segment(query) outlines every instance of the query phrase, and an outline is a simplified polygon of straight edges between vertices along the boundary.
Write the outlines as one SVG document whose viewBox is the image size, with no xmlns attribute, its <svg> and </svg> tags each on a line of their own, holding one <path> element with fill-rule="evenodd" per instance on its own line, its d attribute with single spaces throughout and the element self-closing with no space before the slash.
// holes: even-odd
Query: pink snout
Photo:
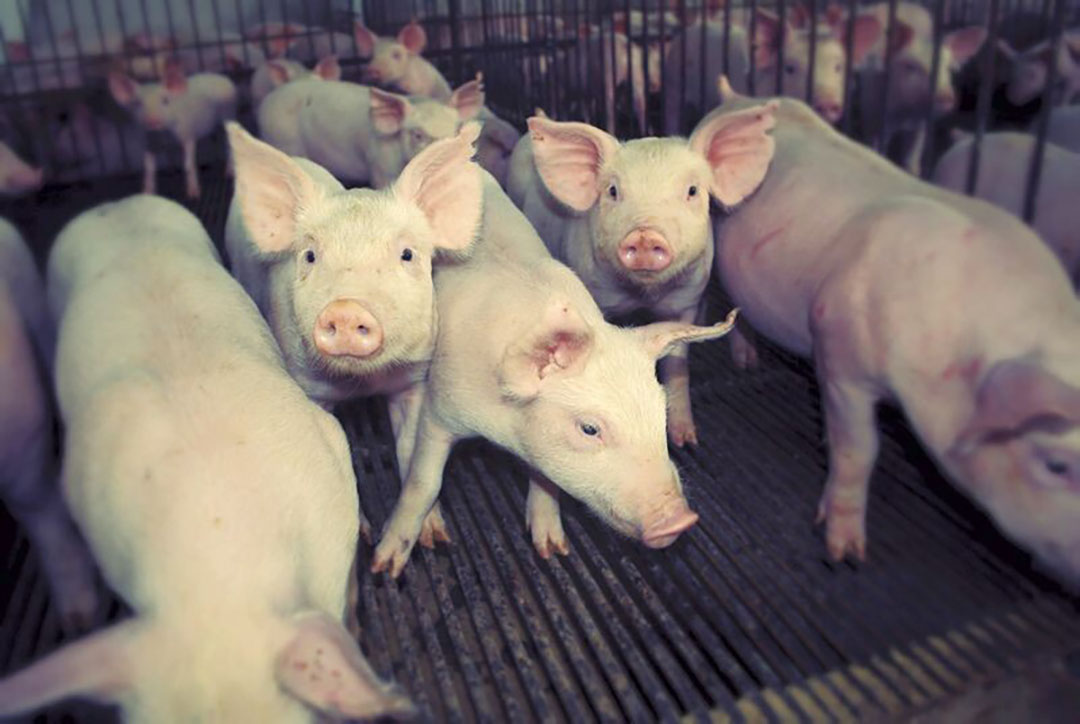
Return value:
<svg viewBox="0 0 1080 724">
<path fill-rule="evenodd" d="M 941 112 L 950 112 L 955 108 L 956 102 L 956 97 L 954 92 L 951 89 L 947 91 L 939 91 L 935 96 L 934 103 L 937 110 Z"/>
<path fill-rule="evenodd" d="M 815 110 L 827 121 L 831 124 L 834 124 L 840 120 L 843 112 L 842 104 L 839 100 L 831 99 L 819 99 L 814 103 Z"/>
<path fill-rule="evenodd" d="M 666 239 L 656 231 L 649 229 L 638 229 L 631 232 L 623 239 L 618 248 L 618 259 L 626 269 L 633 271 L 646 271 L 657 272 L 662 271 L 670 265 L 672 260 L 672 251 Z"/>
<path fill-rule="evenodd" d="M 331 356 L 349 356 L 361 358 L 371 357 L 380 351 L 383 343 L 383 331 L 376 317 L 366 308 L 356 300 L 340 299 L 332 302 L 323 309 L 316 322 L 313 336 L 316 347 L 321 353 Z"/>
<path fill-rule="evenodd" d="M 670 545 L 677 539 L 679 535 L 687 530 L 695 524 L 700 517 L 690 509 L 686 504 L 682 503 L 679 507 L 665 515 L 661 518 L 645 526 L 642 535 L 642 540 L 648 548 L 659 549 L 664 548 Z"/>
</svg>

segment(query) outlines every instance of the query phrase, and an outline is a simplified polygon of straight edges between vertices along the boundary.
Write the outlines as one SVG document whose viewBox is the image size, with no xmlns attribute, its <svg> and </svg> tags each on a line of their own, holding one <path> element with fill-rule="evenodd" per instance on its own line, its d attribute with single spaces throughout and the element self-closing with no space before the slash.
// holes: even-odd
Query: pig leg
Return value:
<svg viewBox="0 0 1080 724">
<path fill-rule="evenodd" d="M 416 445 L 408 475 L 391 516 L 384 529 L 382 537 L 376 549 L 371 570 L 375 573 L 387 570 L 394 579 L 400 574 L 422 529 L 424 519 L 437 499 L 441 486 L 443 469 L 455 439 L 453 435 L 439 424 L 430 413 L 424 410 L 421 414 L 417 430 Z"/>
<path fill-rule="evenodd" d="M 549 479 L 534 471 L 531 475 L 526 507 L 527 527 L 531 533 L 534 546 L 541 558 L 548 559 L 554 551 L 566 556 L 569 552 L 569 547 L 561 521 L 558 499 L 558 489 Z"/>
<path fill-rule="evenodd" d="M 359 578 L 358 573 L 359 551 L 358 549 L 350 569 L 346 595 L 346 609 L 344 613 L 345 626 L 350 635 L 355 639 L 359 638 L 361 631 L 358 612 L 359 596 Z"/>
<path fill-rule="evenodd" d="M 759 356 L 754 341 L 754 335 L 750 327 L 741 320 L 731 332 L 731 349 L 733 362 L 738 369 L 755 369 L 759 364 Z"/>
<path fill-rule="evenodd" d="M 196 160 L 196 145 L 197 143 L 195 139 L 182 140 L 183 150 L 183 159 L 186 183 L 186 193 L 188 197 L 194 199 L 199 197 L 201 192 L 198 176 L 198 170 Z"/>
<path fill-rule="evenodd" d="M 143 193 L 150 194 L 155 194 L 156 190 L 156 159 L 154 153 L 147 150 L 144 154 L 144 166 Z"/>
<path fill-rule="evenodd" d="M 423 401 L 423 389 L 421 385 L 416 385 L 390 398 L 389 402 L 391 422 L 396 442 L 396 451 L 399 469 L 402 479 L 407 475 L 415 443 L 418 424 Z M 420 545 L 433 549 L 436 542 L 451 542 L 447 527 L 437 501 L 425 518 L 419 538 Z"/>
<path fill-rule="evenodd" d="M 689 384 L 688 345 L 680 343 L 671 353 L 660 361 L 660 375 L 666 392 L 668 412 L 668 431 L 670 442 L 678 448 L 688 444 L 696 445 L 698 441 L 692 413 Z M 679 321 L 694 324 L 698 309 L 694 307 L 679 316 Z"/>
<path fill-rule="evenodd" d="M 916 127 L 908 153 L 905 168 L 912 174 L 916 176 L 920 176 L 922 167 L 922 158 L 925 145 L 926 135 L 927 131 L 924 123 L 919 123 Z"/>
</svg>

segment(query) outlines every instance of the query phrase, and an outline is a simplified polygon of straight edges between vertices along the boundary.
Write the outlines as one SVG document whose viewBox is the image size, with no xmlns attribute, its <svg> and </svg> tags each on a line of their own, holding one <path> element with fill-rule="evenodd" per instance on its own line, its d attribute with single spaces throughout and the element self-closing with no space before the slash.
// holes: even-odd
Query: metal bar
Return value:
<svg viewBox="0 0 1080 724">
<path fill-rule="evenodd" d="M 757 24 L 757 14 L 758 0 L 750 0 L 750 14 L 749 25 L 747 29 L 747 41 L 750 49 L 749 56 L 749 67 L 747 85 L 750 97 L 757 95 L 756 80 L 757 67 L 754 49 L 756 40 Z M 730 15 L 732 8 L 728 8 L 724 11 Z"/>
<path fill-rule="evenodd" d="M 924 115 L 925 136 L 920 163 L 921 176 L 925 179 L 929 179 L 932 173 L 932 164 L 935 157 L 935 104 L 933 93 L 927 95 L 927 103 Z M 935 80 L 940 72 L 941 52 L 944 36 L 944 6 L 947 0 L 935 0 L 933 7 L 933 43 L 930 78 Z"/>
<path fill-rule="evenodd" d="M 787 29 L 786 6 L 786 0 L 777 0 L 779 40 L 776 57 L 775 80 L 775 95 L 783 95 L 783 77 L 785 69 L 785 64 L 788 36 Z"/>
<path fill-rule="evenodd" d="M 806 103 L 812 107 L 814 103 L 815 77 L 817 60 L 816 56 L 817 48 L 817 11 L 816 0 L 808 0 L 808 4 L 803 6 L 809 13 L 808 23 L 810 35 L 807 82 L 805 97 Z M 845 55 L 846 65 L 850 65 L 852 61 L 850 55 Z M 849 111 L 848 107 L 844 106 L 845 111 Z"/>
<path fill-rule="evenodd" d="M 892 75 L 892 61 L 895 50 L 895 36 L 897 28 L 897 0 L 889 0 L 885 37 L 886 43 L 881 91 L 878 99 L 877 120 L 877 137 L 873 139 L 873 147 L 885 156 L 889 150 L 884 147 L 890 137 L 890 120 L 888 116 L 888 92 Z"/>
<path fill-rule="evenodd" d="M 845 111 L 843 118 L 842 127 L 844 135 L 853 136 L 855 114 L 852 109 L 855 86 L 853 82 L 854 72 L 854 65 L 852 61 L 854 50 L 854 34 L 856 15 L 858 11 L 857 0 L 847 0 L 847 11 L 845 47 L 845 56 L 847 60 L 844 69 L 843 92 L 843 100 Z M 863 96 L 864 101 L 861 105 L 865 108 L 870 108 L 865 87 L 859 91 Z M 867 119 L 862 117 L 861 122 L 865 128 L 867 124 Z"/>
<path fill-rule="evenodd" d="M 1059 73 L 1058 64 L 1059 53 L 1063 50 L 1062 45 L 1064 30 L 1066 0 L 1056 0 L 1052 26 L 1053 30 L 1050 59 L 1048 65 L 1045 88 L 1042 95 L 1042 103 L 1037 121 L 1036 140 L 1027 175 L 1022 218 L 1029 224 L 1033 223 L 1037 210 L 1038 198 L 1046 144 L 1046 138 L 1051 110 L 1055 100 L 1056 88 Z"/>
<path fill-rule="evenodd" d="M 968 194 L 973 194 L 976 186 L 981 158 L 981 144 L 988 125 L 991 108 L 992 93 L 995 75 L 996 52 L 989 52 L 984 55 L 984 60 L 977 100 L 975 137 L 972 145 L 965 188 Z M 988 36 L 985 45 L 992 49 L 997 46 L 998 24 L 998 10 L 999 0 L 990 0 L 990 15 L 988 21 Z"/>
</svg>

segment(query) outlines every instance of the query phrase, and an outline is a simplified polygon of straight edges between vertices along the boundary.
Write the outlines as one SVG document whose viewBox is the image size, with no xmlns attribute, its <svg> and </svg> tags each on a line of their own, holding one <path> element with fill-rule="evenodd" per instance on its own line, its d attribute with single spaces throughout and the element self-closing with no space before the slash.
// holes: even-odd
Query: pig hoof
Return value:
<svg viewBox="0 0 1080 724">
<path fill-rule="evenodd" d="M 363 512 L 360 512 L 359 527 L 359 536 L 370 546 L 373 542 L 373 534 L 372 527 L 369 520 L 366 517 Z"/>
<path fill-rule="evenodd" d="M 433 549 L 437 542 L 451 543 L 451 539 L 448 532 L 446 523 L 442 516 L 440 507 L 437 504 L 428 514 L 423 523 L 419 537 L 419 543 L 426 548 Z"/>
<path fill-rule="evenodd" d="M 734 365 L 741 370 L 756 369 L 759 365 L 759 356 L 756 348 L 751 342 L 733 340 L 732 345 L 732 356 Z"/>
<path fill-rule="evenodd" d="M 687 416 L 683 419 L 678 419 L 677 415 L 672 415 L 668 425 L 669 439 L 673 445 L 680 448 L 686 445 L 697 445 L 698 441 L 696 427 L 692 419 Z"/>
<path fill-rule="evenodd" d="M 853 509 L 844 508 L 823 498 L 818 508 L 816 523 L 826 522 L 826 546 L 831 559 L 838 562 L 843 560 L 849 554 L 862 563 L 866 560 L 865 512 L 863 508 Z"/>
<path fill-rule="evenodd" d="M 413 544 L 412 542 L 405 538 L 398 538 L 394 536 L 385 536 L 376 548 L 371 568 L 372 573 L 388 572 L 391 578 L 397 579 L 408 560 Z"/>
<path fill-rule="evenodd" d="M 554 552 L 564 556 L 569 554 L 569 545 L 562 525 L 560 517 L 556 509 L 554 516 L 529 511 L 528 527 L 531 533 L 533 544 L 541 558 L 548 560 Z"/>
</svg>

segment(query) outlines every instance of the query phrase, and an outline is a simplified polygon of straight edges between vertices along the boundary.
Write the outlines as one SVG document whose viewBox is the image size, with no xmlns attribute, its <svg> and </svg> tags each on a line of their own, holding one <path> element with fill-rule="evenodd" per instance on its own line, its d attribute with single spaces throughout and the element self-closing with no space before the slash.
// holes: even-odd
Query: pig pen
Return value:
<svg viewBox="0 0 1080 724">
<path fill-rule="evenodd" d="M 360 572 L 361 646 L 378 672 L 401 683 L 429 721 L 1016 721 L 1073 722 L 1080 718 L 1080 610 L 1077 599 L 1032 567 L 1028 554 L 1008 542 L 973 504 L 941 477 L 895 409 L 882 409 L 883 446 L 870 490 L 867 563 L 832 563 L 813 521 L 827 466 L 823 421 L 814 373 L 808 363 L 764 344 L 758 370 L 735 370 L 727 343 L 698 344 L 691 348 L 692 394 L 701 444 L 672 453 L 700 522 L 669 549 L 654 552 L 616 535 L 566 495 L 561 496 L 571 555 L 540 560 L 525 529 L 526 478 L 520 462 L 486 443 L 458 445 L 448 464 L 441 500 L 454 543 L 433 550 L 420 548 L 398 582 Z M 294 12 L 323 13 L 320 23 L 344 23 L 360 10 L 367 25 L 385 36 L 416 15 L 429 31 L 429 56 L 455 85 L 484 71 L 490 107 L 519 127 L 537 104 L 557 118 L 607 123 L 599 89 L 584 97 L 571 93 L 577 58 L 565 51 L 580 41 L 556 29 L 598 20 L 601 35 L 612 32 L 619 12 L 630 18 L 630 36 L 647 45 L 670 37 L 649 21 L 634 26 L 631 10 L 670 11 L 678 21 L 714 3 L 490 0 L 425 2 L 313 3 L 303 12 L 283 0 L 184 0 L 181 9 L 250 9 L 273 21 Z M 5 511 L 0 524 L 0 675 L 12 672 L 65 643 L 33 551 Z M 59 228 L 85 207 L 139 191 L 138 158 L 113 174 L 101 166 L 23 199 L 0 203 L 0 213 L 20 227 L 42 261 Z M 382 400 L 370 400 L 338 411 L 350 441 L 362 505 L 377 531 L 387 519 L 400 484 L 389 420 Z M 1057 41 L 1077 8 L 1064 2 L 973 2 L 931 3 L 938 18 L 973 19 L 997 33 L 1009 11 L 1027 8 L 1044 15 Z M 220 247 L 231 187 L 212 148 L 202 168 L 203 196 L 189 204 Z M 63 107 L 73 89 L 8 90 L 4 105 L 22 119 L 36 107 Z M 86 722 L 115 721 L 112 710 L 75 702 L 61 704 L 25 721 Z M 616 87 L 616 125 L 622 136 L 637 134 L 631 75 Z M 970 120 L 978 136 L 988 128 L 993 89 L 977 90 Z M 646 132 L 660 132 L 660 100 L 679 91 L 663 85 L 646 96 Z M 81 4 L 75 0 L 45 0 L 50 25 Z M 95 627 L 126 615 L 124 604 L 113 599 L 97 612 Z M 714 282 L 708 319 L 719 319 L 731 305 Z M 179 199 L 184 188 L 179 172 L 166 172 L 160 189 Z M 88 6 L 156 7 L 154 1 L 89 0 Z M 48 167 L 49 141 L 37 135 L 34 159 Z M 785 16 L 795 3 L 757 3 Z M 1041 132 L 1029 181 L 1037 180 Z M 856 132 L 857 120 L 847 114 L 840 127 Z M 372 548 L 362 543 L 360 561 L 369 562 Z M 809 2 L 811 13 L 825 13 L 824 3 Z M 536 80 L 536 89 L 523 88 L 522 77 Z M 21 18 L 32 32 L 35 14 Z"/>
</svg>

